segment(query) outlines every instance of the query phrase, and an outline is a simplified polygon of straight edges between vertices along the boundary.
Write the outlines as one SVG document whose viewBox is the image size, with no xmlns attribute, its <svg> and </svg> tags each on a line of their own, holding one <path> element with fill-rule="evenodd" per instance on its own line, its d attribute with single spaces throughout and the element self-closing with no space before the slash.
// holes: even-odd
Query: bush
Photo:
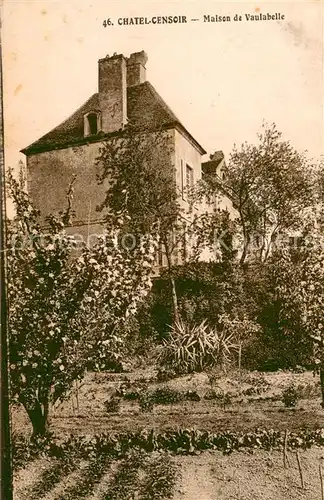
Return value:
<svg viewBox="0 0 324 500">
<path fill-rule="evenodd" d="M 121 356 L 113 353 L 108 353 L 110 354 L 103 358 L 95 360 L 92 360 L 88 362 L 86 367 L 88 371 L 99 372 L 103 372 L 108 371 L 117 373 L 121 373 L 124 371 Z"/>
<path fill-rule="evenodd" d="M 168 404 L 174 404 L 179 402 L 183 400 L 183 396 L 179 391 L 172 389 L 168 387 L 162 387 L 157 389 L 153 392 L 151 396 L 152 400 L 155 404 L 167 405 Z"/>
<path fill-rule="evenodd" d="M 188 401 L 195 401 L 199 402 L 201 399 L 199 395 L 196 391 L 192 390 L 188 390 L 184 395 L 183 398 Z"/>
<path fill-rule="evenodd" d="M 190 390 L 186 392 L 181 392 L 166 386 L 158 388 L 153 391 L 148 390 L 137 393 L 126 393 L 123 398 L 138 400 L 141 408 L 144 411 L 151 411 L 154 405 L 164 405 L 180 403 L 182 401 L 200 401 L 200 397 L 196 391 Z"/>
<path fill-rule="evenodd" d="M 311 399 L 319 397 L 321 395 L 320 382 L 319 380 L 317 383 L 308 383 L 304 385 L 302 384 L 298 385 L 296 388 L 298 395 L 299 399 Z"/>
<path fill-rule="evenodd" d="M 229 361 L 232 352 L 236 347 L 232 341 L 232 335 L 228 335 L 223 332 L 219 332 L 215 329 L 208 328 L 205 320 L 198 325 L 190 326 L 182 321 L 178 321 L 172 327 L 168 339 L 164 341 L 164 345 L 161 349 L 159 360 L 161 364 L 172 368 L 179 374 L 190 373 L 203 370 L 209 367 L 224 363 Z"/>
<path fill-rule="evenodd" d="M 252 386 L 242 391 L 242 395 L 244 396 L 248 396 L 259 395 L 262 393 L 262 388 L 258 387 L 254 387 Z"/>
<path fill-rule="evenodd" d="M 157 381 L 160 382 L 165 382 L 174 378 L 178 377 L 176 370 L 169 367 L 163 366 L 159 366 L 157 372 Z"/>
<path fill-rule="evenodd" d="M 57 447 L 54 441 L 53 434 L 48 432 L 45 436 L 33 437 L 32 438 L 17 433 L 13 433 L 12 438 L 12 452 L 13 470 L 18 470 L 26 466 L 27 463 L 34 460 L 42 454 L 53 455 L 57 455 Z"/>
<path fill-rule="evenodd" d="M 179 313 L 186 323 L 198 324 L 205 320 L 212 326 L 217 325 L 218 317 L 222 314 L 237 310 L 238 304 L 243 303 L 242 294 L 242 286 L 243 273 L 237 263 L 221 262 L 196 262 L 174 267 L 172 271 L 174 277 L 178 300 Z M 173 315 L 172 297 L 169 277 L 165 271 L 159 278 L 154 280 L 152 290 L 147 299 L 136 315 L 141 339 L 153 338 L 159 342 L 166 337 L 167 327 L 172 323 Z M 244 294 L 245 302 L 250 302 L 249 296 Z"/>
<path fill-rule="evenodd" d="M 152 411 L 154 407 L 154 401 L 151 394 L 147 392 L 140 394 L 139 399 L 139 405 L 142 412 L 152 412 Z"/>
<path fill-rule="evenodd" d="M 137 381 L 132 383 L 128 380 L 126 382 L 122 383 L 118 390 L 116 391 L 116 395 L 122 397 L 126 400 L 134 400 L 132 401 L 139 399 L 140 395 L 148 390 L 148 383 L 144 380 Z"/>
<path fill-rule="evenodd" d="M 251 370 L 269 371 L 269 372 L 301 366 L 305 367 L 310 366 L 313 354 L 312 343 L 306 338 L 304 330 L 297 322 L 291 324 L 282 318 L 285 304 L 278 298 L 278 288 L 277 284 L 278 262 L 274 253 L 269 259 L 266 265 L 251 266 L 246 269 L 244 280 L 244 286 L 246 297 L 250 296 L 251 300 L 254 304 L 257 321 L 261 328 L 259 332 L 242 355 L 242 365 Z"/>
<path fill-rule="evenodd" d="M 105 408 L 108 413 L 118 413 L 120 409 L 120 399 L 117 397 L 112 397 L 104 402 Z"/>
<path fill-rule="evenodd" d="M 294 385 L 290 385 L 290 386 L 282 391 L 281 397 L 281 401 L 284 403 L 285 407 L 289 407 L 288 408 L 296 406 L 299 398 L 298 392 L 296 389 Z"/>
<path fill-rule="evenodd" d="M 204 396 L 205 401 L 206 400 L 212 400 L 217 399 L 215 400 L 222 399 L 223 399 L 223 394 L 215 391 L 214 389 L 208 389 Z"/>
</svg>

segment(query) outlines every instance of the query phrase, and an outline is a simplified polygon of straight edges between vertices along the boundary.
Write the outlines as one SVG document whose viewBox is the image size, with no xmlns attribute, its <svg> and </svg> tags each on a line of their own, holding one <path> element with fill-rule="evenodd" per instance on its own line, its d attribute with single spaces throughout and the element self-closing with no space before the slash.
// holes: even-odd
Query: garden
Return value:
<svg viewBox="0 0 324 500">
<path fill-rule="evenodd" d="M 8 174 L 8 193 L 16 208 L 16 217 L 8 223 L 8 250 L 9 354 L 12 427 L 12 452 L 15 500 L 144 499 L 307 499 L 324 498 L 324 434 L 323 417 L 324 395 L 324 256 L 320 226 L 323 215 L 323 164 L 313 165 L 282 138 L 273 125 L 260 135 L 258 144 L 234 148 L 223 179 L 204 177 L 188 195 L 187 214 L 179 204 L 171 170 L 162 169 L 155 156 L 165 136 L 153 137 L 159 144 L 148 144 L 131 131 L 126 143 L 104 144 L 98 163 L 98 183 L 111 179 L 103 205 L 97 209 L 105 216 L 105 232 L 90 246 L 73 238 L 73 189 L 75 179 L 71 179 L 66 206 L 60 213 L 42 216 L 33 205 L 24 187 L 24 178 Z M 234 200 L 237 213 L 235 221 L 223 210 L 192 214 L 192 206 L 200 200 L 224 194 Z M 214 248 L 217 241 L 215 258 L 207 263 L 198 258 L 202 247 Z M 184 239 L 195 236 L 190 255 L 180 260 Z M 156 255 L 163 249 L 165 265 L 156 276 Z M 132 235 L 137 245 L 127 246 L 125 235 Z M 298 237 L 290 236 L 298 229 Z"/>
<path fill-rule="evenodd" d="M 323 455 L 324 433 L 322 426 L 323 413 L 320 404 L 320 387 L 310 372 L 279 371 L 274 373 L 244 372 L 238 384 L 238 372 L 221 376 L 213 372 L 203 372 L 159 382 L 156 372 L 141 368 L 128 373 L 88 373 L 80 386 L 72 391 L 71 398 L 53 409 L 49 424 L 55 436 L 32 449 L 28 443 L 30 428 L 24 413 L 16 409 L 15 426 L 20 437 L 17 441 L 16 458 L 17 462 L 16 491 L 17 498 L 75 499 L 80 498 L 102 499 L 107 498 L 197 498 L 198 491 L 207 498 L 237 498 L 241 487 L 240 498 L 260 498 L 260 484 L 267 483 L 265 497 L 270 499 L 281 494 L 281 498 L 318 498 L 321 485 L 318 469 Z M 296 452 L 300 456 L 304 484 L 302 488 Z M 244 481 L 252 482 L 249 488 Z M 191 474 L 197 475 L 194 482 Z M 255 467 L 259 472 L 256 478 Z"/>
</svg>

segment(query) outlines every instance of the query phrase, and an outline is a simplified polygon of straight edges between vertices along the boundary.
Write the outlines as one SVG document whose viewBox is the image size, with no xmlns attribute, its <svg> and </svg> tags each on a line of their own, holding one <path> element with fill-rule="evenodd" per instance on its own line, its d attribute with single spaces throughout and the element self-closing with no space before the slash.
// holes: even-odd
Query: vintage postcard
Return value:
<svg viewBox="0 0 324 500">
<path fill-rule="evenodd" d="M 159 500 L 271 500 L 324 499 L 324 238 L 323 3 L 319 1 L 219 1 L 3 0 L 1 6 L 2 119 L 1 207 L 1 353 L 2 497 L 7 500 Z"/>
</svg>

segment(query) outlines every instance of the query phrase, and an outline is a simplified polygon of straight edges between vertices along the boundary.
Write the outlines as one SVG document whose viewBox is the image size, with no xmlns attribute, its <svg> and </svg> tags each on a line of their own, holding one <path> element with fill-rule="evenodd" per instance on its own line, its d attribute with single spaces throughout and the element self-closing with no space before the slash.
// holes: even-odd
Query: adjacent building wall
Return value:
<svg viewBox="0 0 324 500">
<path fill-rule="evenodd" d="M 72 147 L 40 153 L 32 155 L 27 158 L 28 178 L 28 189 L 32 200 L 35 205 L 41 212 L 43 216 L 60 211 L 67 205 L 67 192 L 72 179 L 76 175 L 74 184 L 73 207 L 75 211 L 75 223 L 78 224 L 82 223 L 87 224 L 89 220 L 94 221 L 100 219 L 100 214 L 96 210 L 96 206 L 103 200 L 104 194 L 104 186 L 99 186 L 96 180 L 96 169 L 95 162 L 99 152 L 100 143 L 84 145 L 73 148 Z"/>
<path fill-rule="evenodd" d="M 42 217 L 63 210 L 67 205 L 67 193 L 71 182 L 74 177 L 73 209 L 75 213 L 73 224 L 75 228 L 74 233 L 78 233 L 84 236 L 100 233 L 103 229 L 100 225 L 104 215 L 96 210 L 97 206 L 104 200 L 106 190 L 108 186 L 108 180 L 102 185 L 98 184 L 96 176 L 98 169 L 96 162 L 102 142 L 84 145 L 34 154 L 27 157 L 28 185 L 28 190 L 34 204 L 41 212 Z M 163 169 L 174 165 L 174 131 L 166 131 L 167 142 L 161 139 L 161 145 L 168 145 L 158 152 L 159 139 L 152 138 L 156 152 L 152 161 L 156 158 Z M 148 146 L 152 140 L 148 139 Z"/>
</svg>

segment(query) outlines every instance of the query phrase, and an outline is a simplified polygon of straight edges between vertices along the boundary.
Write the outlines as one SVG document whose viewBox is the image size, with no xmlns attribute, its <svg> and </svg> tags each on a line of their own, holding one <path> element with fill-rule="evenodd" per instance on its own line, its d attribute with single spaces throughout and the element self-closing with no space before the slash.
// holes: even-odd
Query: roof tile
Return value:
<svg viewBox="0 0 324 500">
<path fill-rule="evenodd" d="M 190 134 L 156 91 L 152 85 L 147 81 L 138 85 L 127 88 L 127 107 L 128 121 L 137 127 L 155 128 L 177 125 L 190 137 L 201 151 L 204 155 L 204 150 Z M 95 93 L 75 112 L 68 118 L 52 130 L 30 145 L 21 151 L 27 155 L 50 150 L 57 149 L 88 142 L 98 142 L 111 135 L 115 135 L 115 133 L 107 134 L 100 132 L 94 136 L 84 137 L 84 115 L 91 111 L 100 111 L 99 100 L 99 94 Z"/>
</svg>

